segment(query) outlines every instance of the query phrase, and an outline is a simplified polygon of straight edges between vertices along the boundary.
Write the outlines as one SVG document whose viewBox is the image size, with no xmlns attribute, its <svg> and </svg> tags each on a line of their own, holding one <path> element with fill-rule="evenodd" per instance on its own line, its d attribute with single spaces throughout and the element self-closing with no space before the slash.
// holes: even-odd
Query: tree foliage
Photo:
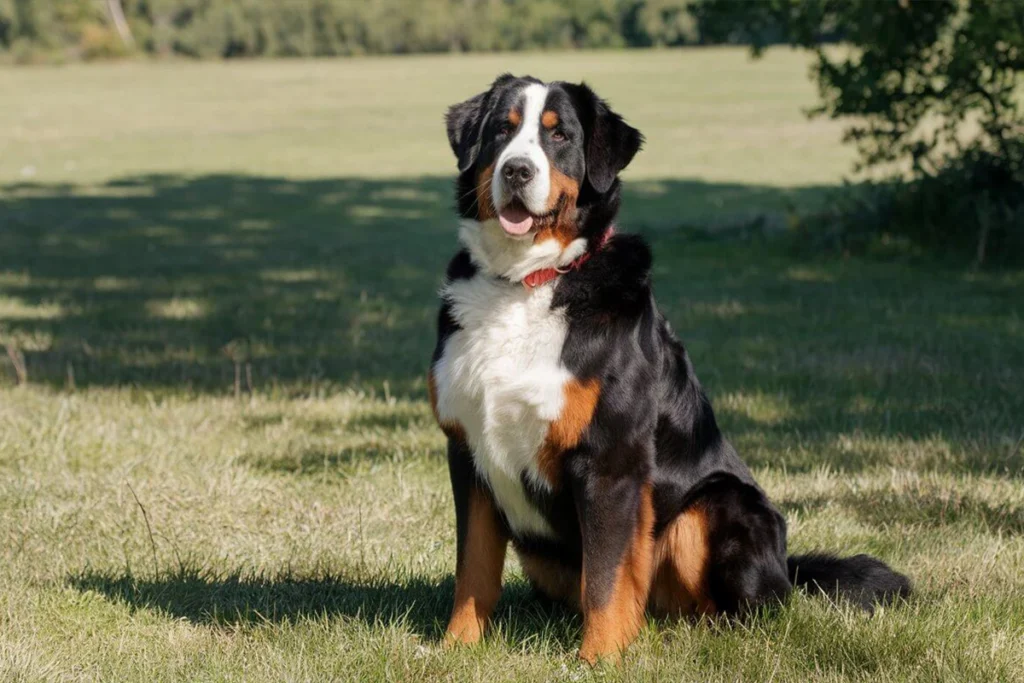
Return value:
<svg viewBox="0 0 1024 683">
<path fill-rule="evenodd" d="M 198 57 L 323 56 L 386 53 L 510 50 L 540 48 L 612 47 L 691 44 L 703 41 L 699 24 L 690 9 L 693 0 L 120 0 L 142 51 L 165 55 L 175 53 Z M 103 56 L 89 53 L 83 43 L 95 42 L 103 32 L 116 39 L 104 9 L 105 0 L 0 0 L 0 49 L 31 48 L 42 54 L 59 50 L 67 58 Z"/>
<path fill-rule="evenodd" d="M 791 44 L 813 51 L 816 58 L 813 70 L 823 102 L 810 113 L 848 120 L 845 137 L 860 151 L 860 168 L 894 165 L 901 173 L 874 204 L 877 221 L 885 230 L 898 232 L 929 246 L 960 248 L 970 242 L 979 262 L 990 256 L 1024 258 L 1024 114 L 1021 107 L 1021 75 L 1024 71 L 1024 3 L 1014 0 L 902 0 L 896 3 L 873 0 L 773 0 L 739 3 L 727 0 L 707 0 L 699 12 L 706 35 L 720 39 L 748 37 L 759 51 L 758 39 L 777 27 Z M 839 50 L 822 45 L 823 36 L 841 34 L 847 47 Z M 873 223 L 863 212 L 855 211 L 857 231 Z M 849 211 L 831 218 L 842 223 Z"/>
</svg>

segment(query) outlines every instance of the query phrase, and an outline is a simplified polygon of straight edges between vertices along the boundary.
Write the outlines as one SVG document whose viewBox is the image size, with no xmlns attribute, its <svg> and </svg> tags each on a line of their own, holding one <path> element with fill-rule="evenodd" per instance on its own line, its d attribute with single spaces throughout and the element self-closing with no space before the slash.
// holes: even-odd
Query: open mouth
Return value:
<svg viewBox="0 0 1024 683">
<path fill-rule="evenodd" d="M 541 229 L 550 227 L 556 220 L 561 204 L 553 210 L 543 214 L 531 213 L 519 199 L 514 199 L 498 212 L 498 219 L 501 226 L 508 236 L 520 237 L 525 235 L 533 229 Z"/>
<path fill-rule="evenodd" d="M 529 232 L 533 226 L 535 217 L 523 205 L 519 200 L 514 200 L 499 211 L 498 217 L 500 225 L 507 234 L 514 236 L 522 236 Z"/>
</svg>

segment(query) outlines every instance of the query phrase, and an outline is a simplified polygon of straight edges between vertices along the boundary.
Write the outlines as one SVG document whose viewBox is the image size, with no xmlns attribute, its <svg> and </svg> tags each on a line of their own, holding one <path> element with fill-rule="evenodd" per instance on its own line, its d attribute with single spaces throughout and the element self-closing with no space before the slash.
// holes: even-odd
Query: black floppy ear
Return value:
<svg viewBox="0 0 1024 683">
<path fill-rule="evenodd" d="M 480 133 L 484 102 L 489 94 L 485 92 L 477 95 L 464 102 L 451 106 L 446 115 L 446 123 L 448 138 L 452 149 L 458 160 L 458 169 L 460 173 L 470 168 L 475 163 L 480 147 Z"/>
<path fill-rule="evenodd" d="M 587 179 L 598 193 L 607 192 L 617 176 L 631 161 L 643 144 L 643 136 L 638 130 L 629 125 L 585 84 L 581 83 L 576 87 L 576 99 L 584 129 L 586 146 L 585 150 Z"/>
<path fill-rule="evenodd" d="M 486 120 L 491 99 L 511 82 L 517 80 L 509 72 L 498 76 L 487 91 L 479 94 L 461 103 L 451 106 L 446 115 L 446 123 L 448 138 L 452 149 L 458 160 L 458 169 L 461 174 L 473 166 L 479 154 L 483 128 Z"/>
</svg>

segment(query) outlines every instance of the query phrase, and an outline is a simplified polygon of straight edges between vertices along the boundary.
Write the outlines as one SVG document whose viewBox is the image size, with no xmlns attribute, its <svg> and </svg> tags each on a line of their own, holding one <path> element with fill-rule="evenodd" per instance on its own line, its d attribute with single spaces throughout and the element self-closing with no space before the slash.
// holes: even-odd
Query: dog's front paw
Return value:
<svg viewBox="0 0 1024 683">
<path fill-rule="evenodd" d="M 456 613 L 452 617 L 446 630 L 443 643 L 445 647 L 451 647 L 457 645 L 473 645 L 482 639 L 484 628 L 483 620 L 478 618 L 473 614 Z"/>
<path fill-rule="evenodd" d="M 617 664 L 621 659 L 621 651 L 616 647 L 609 648 L 597 646 L 588 643 L 584 643 L 579 651 L 578 655 L 581 660 L 593 667 L 603 664 Z"/>
</svg>

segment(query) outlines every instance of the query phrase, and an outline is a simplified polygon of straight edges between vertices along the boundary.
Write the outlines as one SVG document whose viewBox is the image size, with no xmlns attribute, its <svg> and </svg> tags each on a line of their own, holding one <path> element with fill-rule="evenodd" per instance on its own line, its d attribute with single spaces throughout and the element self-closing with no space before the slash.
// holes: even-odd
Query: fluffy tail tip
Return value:
<svg viewBox="0 0 1024 683">
<path fill-rule="evenodd" d="M 792 585 L 823 593 L 834 599 L 845 599 L 872 613 L 875 605 L 890 603 L 897 599 L 909 597 L 912 588 L 909 578 L 895 571 L 883 562 L 866 554 L 843 558 L 825 554 L 815 553 L 788 557 L 788 573 Z"/>
</svg>

